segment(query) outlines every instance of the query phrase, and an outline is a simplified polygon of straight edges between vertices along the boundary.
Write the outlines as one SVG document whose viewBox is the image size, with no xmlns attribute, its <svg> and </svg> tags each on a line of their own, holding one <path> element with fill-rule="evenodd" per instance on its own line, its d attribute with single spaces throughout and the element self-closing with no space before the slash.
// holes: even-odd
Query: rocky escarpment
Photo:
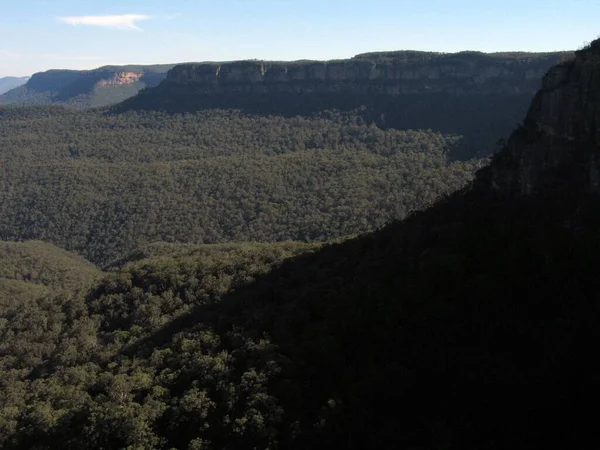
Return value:
<svg viewBox="0 0 600 450">
<path fill-rule="evenodd" d="M 504 94 L 535 93 L 539 87 L 539 81 L 549 67 L 568 57 L 569 53 L 529 54 L 513 54 L 501 55 L 466 52 L 454 54 L 440 54 L 421 52 L 392 52 L 360 55 L 350 60 L 319 62 L 314 61 L 285 63 L 254 61 L 179 65 L 169 72 L 166 83 L 194 84 L 202 92 L 216 94 L 226 92 L 261 93 L 277 92 L 320 93 L 338 92 L 394 95 L 426 93 L 497 93 Z"/>
<path fill-rule="evenodd" d="M 170 71 L 165 81 L 155 88 L 146 89 L 117 107 L 114 111 L 135 110 L 160 110 L 181 113 L 213 108 L 236 109 L 253 114 L 294 116 L 315 114 L 325 110 L 358 111 L 364 119 L 383 128 L 412 129 L 432 129 L 443 133 L 462 136 L 460 143 L 453 151 L 453 156 L 462 159 L 493 152 L 499 139 L 506 136 L 521 122 L 545 72 L 552 66 L 573 56 L 568 52 L 537 54 L 487 54 L 472 52 L 448 54 L 403 51 L 360 55 L 352 59 L 326 62 L 308 61 L 286 62 L 247 61 L 224 63 L 186 64 L 177 66 Z"/>
<path fill-rule="evenodd" d="M 124 100 L 136 94 L 143 88 L 157 85 L 166 78 L 167 72 L 174 65 L 158 65 L 154 66 L 107 66 L 92 70 L 52 70 L 34 74 L 26 84 L 11 90 L 0 96 L 0 104 L 27 105 L 36 105 L 59 104 L 74 107 L 83 108 L 113 104 Z"/>
<path fill-rule="evenodd" d="M 143 73 L 129 72 L 119 72 L 108 79 L 103 79 L 98 82 L 96 86 L 117 86 L 129 84 L 133 84 L 139 82 L 143 76 Z"/>
<path fill-rule="evenodd" d="M 586 193 L 600 193 L 600 39 L 584 49 L 576 53 L 576 58 L 553 67 L 544 77 L 542 88 L 534 98 L 523 126 L 511 137 L 503 151 L 498 155 L 494 164 L 479 177 L 497 192 L 513 195 L 535 194 L 564 189 Z"/>
</svg>

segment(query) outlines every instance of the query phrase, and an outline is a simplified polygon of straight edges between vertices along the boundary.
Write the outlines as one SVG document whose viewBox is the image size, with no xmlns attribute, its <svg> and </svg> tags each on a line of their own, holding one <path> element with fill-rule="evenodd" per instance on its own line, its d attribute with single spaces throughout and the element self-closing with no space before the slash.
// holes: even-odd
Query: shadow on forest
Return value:
<svg viewBox="0 0 600 450">
<path fill-rule="evenodd" d="M 436 206 L 375 233 L 297 257 L 247 286 L 225 296 L 218 304 L 197 308 L 127 350 L 135 355 L 170 342 L 174 334 L 201 323 L 222 334 L 237 326 L 250 338 L 268 337 L 291 362 L 283 375 L 300 391 L 293 402 L 280 397 L 289 421 L 296 420 L 306 428 L 305 440 L 293 448 L 330 448 L 343 442 L 347 448 L 385 448 L 393 445 L 420 448 L 499 448 L 570 444 L 581 440 L 579 433 L 589 425 L 592 417 L 580 414 L 597 399 L 592 393 L 598 371 L 589 361 L 600 338 L 597 268 L 600 264 L 600 238 L 593 228 L 577 232 L 562 225 L 566 217 L 572 217 L 577 205 L 550 197 L 507 202 L 464 191 L 440 202 Z M 343 405 L 322 430 L 312 427 L 329 398 Z M 587 224 L 599 223 L 597 197 L 580 202 L 578 210 L 590 212 L 580 218 Z M 559 437 L 547 430 L 561 430 Z"/>
<path fill-rule="evenodd" d="M 497 94 L 408 94 L 395 96 L 385 95 L 337 93 L 316 93 L 272 92 L 267 94 L 223 93 L 212 95 L 194 91 L 189 85 L 163 83 L 158 87 L 142 91 L 138 95 L 110 109 L 116 114 L 132 110 L 154 110 L 175 113 L 193 112 L 208 109 L 236 109 L 248 114 L 292 116 L 311 116 L 327 110 L 351 111 L 366 121 L 382 128 L 393 128 L 405 130 L 430 129 L 441 133 L 464 137 L 453 153 L 453 159 L 467 160 L 475 156 L 486 156 L 496 150 L 496 144 L 499 139 L 507 136 L 519 124 L 531 101 L 532 95 L 528 94 L 503 95 Z"/>
</svg>

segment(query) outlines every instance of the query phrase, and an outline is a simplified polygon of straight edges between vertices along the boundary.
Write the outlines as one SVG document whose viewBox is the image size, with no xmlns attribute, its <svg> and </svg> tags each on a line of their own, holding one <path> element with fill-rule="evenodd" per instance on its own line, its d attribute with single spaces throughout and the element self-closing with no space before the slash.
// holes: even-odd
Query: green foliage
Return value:
<svg viewBox="0 0 600 450">
<path fill-rule="evenodd" d="M 509 202 L 472 187 L 447 196 L 443 195 L 466 184 L 481 161 L 450 162 L 448 152 L 459 138 L 430 131 L 382 130 L 364 121 L 360 113 L 344 114 L 325 112 L 310 118 L 248 115 L 230 111 L 206 111 L 192 114 L 76 112 L 55 108 L 0 108 L 0 238 L 52 240 L 105 265 L 105 274 L 80 258 L 42 242 L 0 243 L 0 447 L 8 449 L 360 449 L 434 449 L 579 448 L 596 425 L 588 412 L 598 401 L 598 369 L 594 359 L 600 337 L 597 300 L 600 245 L 598 197 L 571 196 L 566 190 Z M 372 233 L 334 243 L 224 243 L 233 240 L 324 240 L 375 229 Z M 425 211 L 408 214 L 435 201 L 441 194 L 444 198 Z M 406 220 L 383 226 L 387 221 L 407 216 Z"/>
<path fill-rule="evenodd" d="M 45 286 L 55 291 L 64 290 L 74 291 L 88 289 L 91 284 L 100 275 L 100 271 L 93 265 L 82 258 L 67 252 L 50 244 L 38 241 L 30 241 L 28 242 L 0 242 L 0 280 L 16 280 Z"/>
<path fill-rule="evenodd" d="M 17 305 L 2 305 L 0 312 L 0 374 L 4 388 L 0 394 L 0 447 L 10 448 L 161 448 L 167 444 L 180 448 L 239 448 L 246 445 L 275 445 L 275 427 L 283 421 L 276 397 L 268 392 L 269 382 L 280 373 L 276 350 L 267 339 L 249 339 L 234 330 L 227 336 L 220 336 L 209 326 L 198 325 L 198 331 L 178 333 L 169 346 L 152 349 L 147 345 L 163 327 L 175 324 L 197 307 L 215 305 L 224 294 L 251 284 L 255 278 L 282 264 L 286 258 L 316 250 L 316 246 L 297 243 L 201 246 L 156 244 L 134 253 L 117 272 L 108 275 L 92 289 L 85 300 L 81 297 L 49 297 Z M 222 339 L 239 343 L 232 349 Z"/>
<path fill-rule="evenodd" d="M 0 446 L 9 449 L 97 448 L 316 449 L 343 445 L 350 449 L 409 448 L 492 448 L 569 447 L 588 431 L 583 412 L 596 403 L 597 367 L 590 359 L 598 343 L 597 267 L 599 262 L 598 199 L 534 198 L 507 203 L 473 191 L 451 196 L 430 209 L 375 233 L 321 248 L 296 243 L 199 246 L 154 243 L 112 265 L 111 270 L 85 297 L 43 299 L 2 309 L 0 327 Z M 576 213 L 578 226 L 572 230 L 562 224 Z"/>
<path fill-rule="evenodd" d="M 486 53 L 475 51 L 465 51 L 454 53 L 446 53 L 415 51 L 390 51 L 388 52 L 373 52 L 356 55 L 353 59 L 373 61 L 379 63 L 383 63 L 396 62 L 406 64 L 416 64 L 433 63 L 438 64 L 464 62 L 468 60 L 472 62 L 480 62 L 504 64 L 509 63 L 526 64 L 533 68 L 548 67 L 548 61 L 556 62 L 561 59 L 572 57 L 574 53 L 570 51 L 558 52 L 506 52 Z"/>
<path fill-rule="evenodd" d="M 116 112 L 148 110 L 184 113 L 215 109 L 236 109 L 250 114 L 310 117 L 325 110 L 355 111 L 359 108 L 362 119 L 379 127 L 406 130 L 432 130 L 445 134 L 463 137 L 450 156 L 464 161 L 476 156 L 487 156 L 495 151 L 497 139 L 508 135 L 523 118 L 545 72 L 555 64 L 573 56 L 573 52 L 530 53 L 512 52 L 488 54 L 470 51 L 450 54 L 412 51 L 364 53 L 348 60 L 279 62 L 254 60 L 223 63 L 182 64 L 173 68 L 166 80 L 156 87 L 149 88 L 113 107 Z"/>
<path fill-rule="evenodd" d="M 382 130 L 351 114 L 325 113 L 312 118 L 259 117 L 228 111 L 206 111 L 193 114 L 131 113 L 116 115 L 99 112 L 77 112 L 54 108 L 0 108 L 0 236 L 1 240 L 42 239 L 86 256 L 95 263 L 105 264 L 138 247 L 156 241 L 200 243 L 256 241 L 323 240 L 370 231 L 434 201 L 440 195 L 455 190 L 470 180 L 480 161 L 451 162 L 446 155 L 458 139 L 429 131 Z"/>
</svg>

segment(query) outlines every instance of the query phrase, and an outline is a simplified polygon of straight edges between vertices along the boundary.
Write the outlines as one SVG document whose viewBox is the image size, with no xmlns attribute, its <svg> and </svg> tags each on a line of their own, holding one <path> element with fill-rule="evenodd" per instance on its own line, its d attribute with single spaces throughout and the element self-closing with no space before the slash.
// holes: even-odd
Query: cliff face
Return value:
<svg viewBox="0 0 600 450">
<path fill-rule="evenodd" d="M 96 86 L 119 86 L 129 84 L 133 84 L 140 81 L 143 76 L 143 73 L 129 72 L 119 72 L 108 79 L 103 79 L 98 82 Z"/>
<path fill-rule="evenodd" d="M 472 52 L 449 54 L 405 51 L 359 55 L 352 59 L 326 62 L 302 61 L 284 63 L 275 62 L 249 61 L 226 63 L 185 64 L 177 66 L 169 72 L 166 80 L 156 87 L 147 89 L 116 107 L 114 111 L 135 110 L 157 110 L 181 113 L 213 108 L 238 109 L 251 114 L 295 116 L 311 116 L 326 110 L 349 111 L 382 128 L 413 129 L 428 129 L 463 137 L 451 156 L 462 159 L 494 152 L 498 139 L 508 135 L 521 122 L 545 72 L 560 61 L 572 57 L 572 53 L 522 54 L 487 54 Z"/>
<path fill-rule="evenodd" d="M 166 83 L 194 84 L 198 91 L 210 94 L 229 92 L 262 93 L 291 91 L 299 93 L 332 92 L 360 93 L 392 95 L 427 93 L 453 93 L 458 94 L 477 93 L 504 94 L 535 93 L 539 86 L 539 81 L 549 67 L 567 57 L 568 53 L 558 53 L 538 55 L 490 55 L 472 52 L 453 54 L 437 54 L 417 52 L 397 52 L 389 54 L 374 54 L 360 55 L 350 60 L 323 62 L 301 62 L 285 63 L 250 61 L 228 63 L 190 64 L 177 66 L 168 73 Z"/>
<path fill-rule="evenodd" d="M 481 176 L 489 182 L 494 190 L 518 195 L 542 193 L 551 189 L 566 189 L 590 193 L 600 193 L 600 39 L 584 50 L 578 51 L 574 60 L 554 66 L 544 77 L 542 87 L 533 100 L 524 124 L 511 138 L 490 169 Z"/>
<path fill-rule="evenodd" d="M 157 85 L 166 78 L 167 71 L 173 67 L 172 65 L 159 65 L 155 66 L 108 66 L 93 70 L 80 71 L 74 70 L 52 70 L 34 74 L 25 85 L 9 91 L 0 96 L 0 104 L 32 105 L 53 104 L 59 104 L 82 108 L 113 104 L 126 99 L 138 93 L 140 89 Z"/>
</svg>

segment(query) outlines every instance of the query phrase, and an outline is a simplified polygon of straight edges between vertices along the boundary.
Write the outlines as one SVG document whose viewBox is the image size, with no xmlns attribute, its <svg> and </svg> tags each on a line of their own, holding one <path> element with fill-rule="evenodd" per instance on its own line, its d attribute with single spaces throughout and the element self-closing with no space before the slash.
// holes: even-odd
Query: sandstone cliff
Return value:
<svg viewBox="0 0 600 450">
<path fill-rule="evenodd" d="M 526 54 L 486 54 L 474 52 L 465 52 L 454 54 L 443 54 L 420 52 L 391 52 L 360 55 L 350 60 L 322 62 L 304 61 L 286 63 L 254 61 L 178 65 L 169 72 L 166 82 L 192 84 L 202 92 L 213 94 L 227 92 L 262 93 L 288 91 L 303 93 L 322 92 L 342 92 L 392 95 L 422 93 L 499 93 L 503 94 L 520 93 L 535 93 L 539 87 L 539 81 L 549 67 L 569 57 L 571 53 Z"/>
<path fill-rule="evenodd" d="M 92 70 L 51 70 L 34 74 L 25 85 L 12 89 L 0 96 L 0 104 L 29 105 L 61 104 L 72 107 L 83 108 L 108 105 L 120 102 L 138 93 L 142 88 L 155 86 L 165 79 L 168 71 L 174 65 L 157 65 L 155 66 L 107 66 Z"/>
<path fill-rule="evenodd" d="M 509 140 L 505 148 L 497 157 L 493 165 L 479 177 L 491 185 L 494 190 L 512 195 L 536 194 L 558 189 L 567 189 L 585 193 L 600 193 L 600 106 L 600 39 L 580 51 L 576 52 L 576 59 L 554 66 L 544 77 L 541 90 L 535 96 L 523 125 Z"/>
<path fill-rule="evenodd" d="M 295 116 L 317 114 L 326 110 L 359 111 L 363 119 L 384 128 L 413 129 L 432 129 L 442 133 L 462 136 L 460 143 L 453 151 L 453 157 L 463 159 L 494 152 L 498 139 L 508 136 L 522 120 L 545 72 L 554 65 L 573 56 L 570 52 L 535 54 L 522 53 L 490 54 L 471 52 L 449 54 L 404 51 L 359 55 L 352 59 L 326 62 L 310 61 L 282 62 L 248 61 L 224 63 L 185 64 L 174 67 L 159 86 L 145 90 L 117 107 L 116 111 L 148 109 L 175 112 L 190 112 L 210 108 L 237 109 L 253 114 Z"/>
</svg>

